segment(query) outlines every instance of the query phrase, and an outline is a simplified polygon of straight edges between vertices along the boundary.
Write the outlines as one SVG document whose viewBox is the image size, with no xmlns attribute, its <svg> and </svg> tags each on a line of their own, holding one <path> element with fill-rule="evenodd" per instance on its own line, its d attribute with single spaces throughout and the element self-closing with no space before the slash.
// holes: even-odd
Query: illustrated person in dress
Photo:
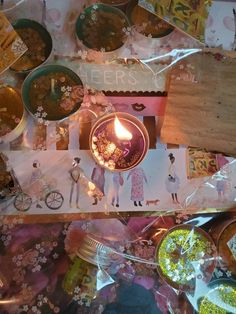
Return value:
<svg viewBox="0 0 236 314">
<path fill-rule="evenodd" d="M 104 193 L 105 177 L 105 169 L 96 164 L 92 172 L 91 179 L 92 181 L 100 191 L 103 195 L 104 197 Z M 94 201 L 93 205 L 96 205 L 98 203 L 98 196 L 96 195 L 94 195 Z M 101 196 L 99 199 L 100 200 L 101 200 Z"/>
<path fill-rule="evenodd" d="M 15 184 L 14 179 L 11 172 L 12 171 L 10 166 L 9 164 L 9 160 L 7 156 L 0 152 L 0 178 L 1 176 L 0 183 L 0 201 L 5 198 L 14 186 Z"/>
<path fill-rule="evenodd" d="M 140 167 L 136 167 L 130 171 L 127 178 L 128 181 L 131 176 L 131 186 L 132 184 L 131 191 L 131 199 L 134 203 L 134 206 L 142 206 L 142 202 L 144 199 L 144 184 L 143 186 L 144 180 L 147 184 L 147 179 L 143 169 Z"/>
<path fill-rule="evenodd" d="M 178 196 L 177 193 L 179 189 L 180 183 L 180 181 L 176 173 L 175 164 L 174 166 L 175 160 L 174 154 L 170 153 L 169 156 L 170 161 L 170 165 L 168 171 L 168 176 L 166 180 L 166 185 L 167 191 L 171 194 L 173 203 L 176 204 L 176 203 L 179 204 Z"/>
<path fill-rule="evenodd" d="M 120 188 L 123 184 L 124 182 L 122 174 L 119 172 L 114 172 L 113 175 L 113 179 L 112 177 L 113 182 L 112 195 L 112 203 L 111 201 L 112 206 L 120 207 L 119 206 L 119 196 Z"/>
<path fill-rule="evenodd" d="M 79 165 L 81 159 L 79 157 L 75 157 L 73 163 L 72 162 L 72 167 L 69 171 L 69 172 L 71 179 L 71 185 L 70 196 L 69 203 L 71 208 L 72 206 L 72 201 L 74 192 L 74 188 L 76 188 L 76 207 L 79 208 L 79 202 L 80 184 L 80 177 L 83 172 Z"/>
<path fill-rule="evenodd" d="M 38 160 L 34 160 L 32 166 L 33 166 L 33 170 L 31 176 L 29 184 L 30 184 L 30 195 L 35 198 L 36 202 L 36 208 L 42 208 L 40 201 L 42 200 L 43 186 L 44 188 L 43 176 L 42 172 L 40 168 L 40 164 Z"/>
</svg>

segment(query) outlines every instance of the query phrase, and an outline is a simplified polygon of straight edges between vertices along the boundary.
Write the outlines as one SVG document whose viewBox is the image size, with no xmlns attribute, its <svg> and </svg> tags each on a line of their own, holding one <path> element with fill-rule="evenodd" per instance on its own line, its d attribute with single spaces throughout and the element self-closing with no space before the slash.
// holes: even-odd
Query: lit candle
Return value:
<svg viewBox="0 0 236 314">
<path fill-rule="evenodd" d="M 143 160 L 147 152 L 149 145 L 149 140 L 147 131 L 141 121 L 129 114 L 119 112 L 105 116 L 98 120 L 93 127 L 90 134 L 90 147 L 93 157 L 98 164 L 112 171 L 125 171 L 135 167 Z"/>
<path fill-rule="evenodd" d="M 114 123 L 116 136 L 121 140 L 131 140 L 132 138 L 132 134 L 127 130 L 125 128 L 120 122 L 120 121 L 117 117 L 116 115 Z"/>
</svg>

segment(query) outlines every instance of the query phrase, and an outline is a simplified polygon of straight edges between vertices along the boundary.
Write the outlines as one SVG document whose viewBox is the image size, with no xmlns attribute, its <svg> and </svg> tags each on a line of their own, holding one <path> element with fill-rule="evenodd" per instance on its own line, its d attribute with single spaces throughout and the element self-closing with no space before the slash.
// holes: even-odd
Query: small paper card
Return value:
<svg viewBox="0 0 236 314">
<path fill-rule="evenodd" d="M 228 246 L 231 252 L 235 259 L 236 261 L 236 235 L 234 235 L 227 243 Z"/>
<path fill-rule="evenodd" d="M 201 42 L 204 42 L 205 24 L 206 20 L 208 16 L 208 8 L 211 3 L 211 0 L 208 1 L 204 0 L 192 1 L 194 0 L 139 0 L 139 5 L 150 11 L 174 26 L 178 28 Z"/>
<path fill-rule="evenodd" d="M 188 161 L 187 165 L 188 169 L 187 174 L 188 172 L 188 178 L 195 178 L 202 177 L 211 176 L 217 172 L 218 171 L 217 158 L 216 154 L 199 149 L 190 148 L 187 152 L 188 156 L 187 157 Z"/>
<path fill-rule="evenodd" d="M 6 70 L 13 64 L 27 51 L 27 47 L 26 46 L 22 40 L 15 31 L 10 23 L 2 12 L 0 12 L 0 74 Z"/>
</svg>

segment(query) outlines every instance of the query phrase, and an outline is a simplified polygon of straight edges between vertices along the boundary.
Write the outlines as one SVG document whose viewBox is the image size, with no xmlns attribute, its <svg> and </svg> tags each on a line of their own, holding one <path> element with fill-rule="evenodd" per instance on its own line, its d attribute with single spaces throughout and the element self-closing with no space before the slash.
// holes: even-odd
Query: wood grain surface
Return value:
<svg viewBox="0 0 236 314">
<path fill-rule="evenodd" d="M 176 144 L 185 144 L 194 147 L 201 147 L 209 150 L 222 152 L 227 154 L 236 155 L 236 59 L 233 57 L 215 55 L 211 53 L 199 53 L 189 57 L 188 61 L 195 69 L 197 83 L 195 82 L 176 80 L 171 80 L 165 117 L 161 133 L 161 139 L 166 142 Z"/>
</svg>

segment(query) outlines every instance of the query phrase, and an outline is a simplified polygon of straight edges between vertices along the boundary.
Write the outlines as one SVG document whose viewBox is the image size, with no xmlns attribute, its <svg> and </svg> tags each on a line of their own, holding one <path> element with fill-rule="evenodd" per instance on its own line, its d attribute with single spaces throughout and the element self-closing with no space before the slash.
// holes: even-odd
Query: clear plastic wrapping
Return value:
<svg viewBox="0 0 236 314">
<path fill-rule="evenodd" d="M 202 54 L 212 57 L 213 61 L 232 64 L 227 69 L 233 80 L 234 52 L 219 49 L 234 47 L 233 38 L 235 11 L 232 3 L 213 2 L 206 25 L 204 44 L 138 6 L 138 1 L 106 0 L 100 2 L 90 1 L 33 1 L 5 1 L 0 2 L 0 9 L 13 24 L 16 19 L 27 19 L 25 26 L 32 27 L 32 19 L 42 24 L 33 30 L 39 31 L 45 41 L 33 55 L 40 64 L 19 71 L 8 69 L 0 77 L 0 302 L 0 314 L 30 313 L 147 314 L 236 313 L 236 241 L 235 199 L 236 174 L 234 157 L 194 147 L 187 142 L 164 142 L 161 132 L 167 104 L 176 95 L 170 92 L 170 82 L 197 85 L 204 76 L 200 67 Z M 22 113 L 16 112 L 9 90 L 22 96 Z M 220 71 L 214 71 L 216 84 L 227 80 Z M 219 31 L 213 22 L 221 18 L 226 26 Z M 222 86 L 222 97 L 233 99 L 233 92 L 226 93 Z M 231 153 L 235 146 L 229 144 L 225 153 Z M 27 44 L 32 45 L 31 36 L 26 35 Z M 194 56 L 199 56 L 200 63 L 192 62 Z M 44 49 L 49 50 L 43 57 L 39 54 Z M 30 48 L 26 57 L 33 57 Z M 52 38 L 53 47 L 47 35 L 47 31 Z M 223 99 L 216 102 L 223 107 Z"/>
<path fill-rule="evenodd" d="M 76 221 L 69 223 L 39 224 L 23 225 L 19 219 L 9 222 L 7 217 L 3 219 L 1 225 L 1 310 L 5 313 L 37 312 L 46 313 L 70 313 L 74 311 L 84 313 L 129 313 L 133 311 L 151 313 L 191 313 L 195 311 L 201 313 L 212 310 L 235 314 L 235 213 L 226 213 L 217 215 L 183 214 L 182 212 L 158 217 L 144 217 L 97 219 Z"/>
</svg>

